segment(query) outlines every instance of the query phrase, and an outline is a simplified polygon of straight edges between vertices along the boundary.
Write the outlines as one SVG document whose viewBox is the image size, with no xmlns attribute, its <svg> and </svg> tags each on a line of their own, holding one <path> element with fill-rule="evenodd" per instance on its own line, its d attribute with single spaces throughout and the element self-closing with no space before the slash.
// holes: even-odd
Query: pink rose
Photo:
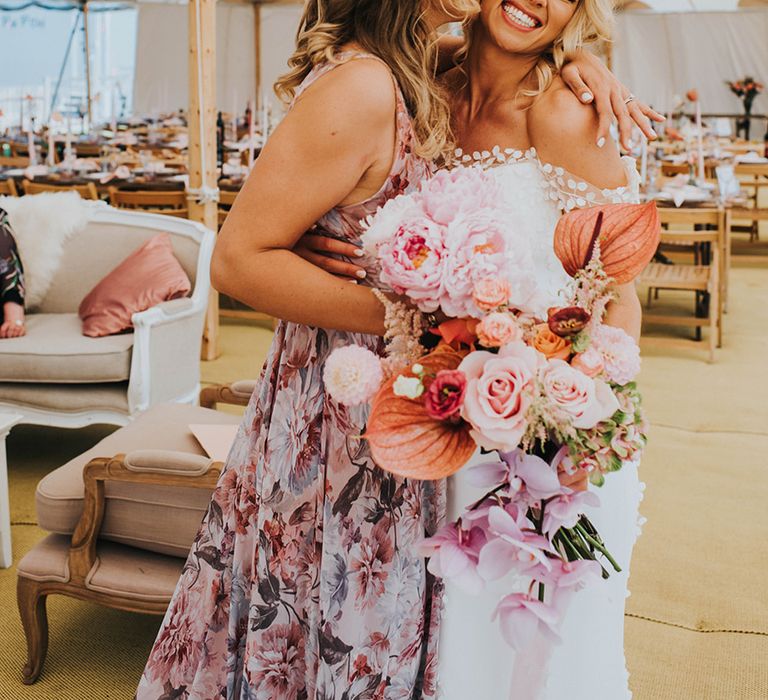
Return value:
<svg viewBox="0 0 768 700">
<path fill-rule="evenodd" d="M 460 370 L 441 370 L 430 385 L 425 396 L 425 410 L 428 416 L 436 420 L 446 420 L 456 416 L 459 412 L 463 403 L 467 384 L 466 376 Z"/>
<path fill-rule="evenodd" d="M 572 366 L 590 377 L 596 377 L 604 370 L 604 365 L 602 355 L 594 346 L 590 346 L 585 352 L 576 355 L 571 362 Z"/>
<path fill-rule="evenodd" d="M 443 290 L 444 264 L 446 253 L 444 242 L 445 231 L 435 223 L 421 216 L 403 220 L 392 238 L 382 243 L 377 251 L 381 265 L 380 281 L 389 286 L 399 294 L 407 294 L 423 312 L 432 312 L 436 310 Z"/>
<path fill-rule="evenodd" d="M 485 317 L 477 327 L 476 331 L 480 344 L 488 348 L 495 348 L 500 347 L 516 340 L 520 340 L 522 336 L 522 332 L 518 324 L 513 315 L 507 313 L 495 312 Z"/>
<path fill-rule="evenodd" d="M 475 283 L 473 293 L 473 300 L 480 309 L 484 311 L 492 311 L 508 303 L 510 296 L 510 288 L 508 283 L 501 279 L 497 278 L 484 278 Z"/>
<path fill-rule="evenodd" d="M 571 420 L 573 426 L 578 429 L 592 429 L 599 423 L 611 417 L 618 409 L 618 401 L 609 386 L 604 382 L 592 378 L 561 360 L 550 360 L 540 376 L 544 395 L 551 403 Z"/>
<path fill-rule="evenodd" d="M 461 415 L 473 427 L 472 436 L 478 445 L 487 449 L 498 449 L 508 453 L 518 446 L 528 425 L 527 413 L 532 402 L 535 376 L 543 357 L 519 340 L 502 347 L 498 355 L 483 351 L 470 353 L 462 362 L 458 369 L 467 376 L 467 388 Z"/>
</svg>

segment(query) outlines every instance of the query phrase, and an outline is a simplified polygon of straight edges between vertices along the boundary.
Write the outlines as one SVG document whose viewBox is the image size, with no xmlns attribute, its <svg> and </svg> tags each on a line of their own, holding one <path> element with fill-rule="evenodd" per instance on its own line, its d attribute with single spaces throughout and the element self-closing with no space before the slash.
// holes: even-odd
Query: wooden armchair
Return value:
<svg viewBox="0 0 768 700">
<path fill-rule="evenodd" d="M 237 423 L 240 418 L 201 407 L 157 406 L 128 427 L 116 431 L 87 453 L 91 457 L 84 466 L 64 465 L 43 480 L 61 484 L 64 470 L 82 469 L 82 512 L 71 536 L 61 533 L 60 525 L 24 556 L 18 566 L 17 603 L 27 642 L 28 659 L 23 669 L 23 683 L 32 685 L 40 675 L 48 649 L 47 595 L 59 594 L 125 611 L 163 615 L 170 601 L 185 561 L 180 551 L 173 555 L 150 549 L 139 532 L 116 532 L 115 508 L 120 504 L 117 488 L 149 491 L 153 496 L 155 512 L 148 514 L 146 501 L 128 499 L 128 506 L 153 521 L 149 526 L 156 530 L 164 513 L 159 502 L 169 487 L 174 487 L 167 509 L 176 505 L 188 521 L 181 529 L 185 530 L 184 551 L 189 548 L 202 516 L 199 506 L 215 488 L 223 465 L 208 458 L 189 434 L 188 423 Z M 246 406 L 256 382 L 246 381 L 224 386 L 208 387 L 201 392 L 201 403 L 212 407 L 219 403 Z M 142 421 L 155 427 L 155 434 L 146 441 L 151 449 L 135 449 L 110 456 L 92 456 L 110 445 L 141 444 L 142 431 L 135 424 Z M 38 521 L 45 527 L 44 509 L 47 497 L 51 503 L 61 502 L 66 493 L 43 494 L 38 486 Z M 164 444 L 174 449 L 160 449 L 157 444 Z"/>
<path fill-rule="evenodd" d="M 94 183 L 90 182 L 79 185 L 60 185 L 47 183 L 33 182 L 24 178 L 23 183 L 24 193 L 28 195 L 38 194 L 46 192 L 55 192 L 76 191 L 83 199 L 92 200 L 99 200 L 98 192 Z"/>
</svg>

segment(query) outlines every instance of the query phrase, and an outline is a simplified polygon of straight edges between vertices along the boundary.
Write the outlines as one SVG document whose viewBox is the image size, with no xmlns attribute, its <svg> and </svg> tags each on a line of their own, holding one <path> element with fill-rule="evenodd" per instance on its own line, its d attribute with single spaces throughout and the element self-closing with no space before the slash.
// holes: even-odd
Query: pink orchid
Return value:
<svg viewBox="0 0 768 700">
<path fill-rule="evenodd" d="M 601 578 L 601 566 L 597 561 L 587 560 L 566 561 L 561 559 L 550 560 L 548 568 L 539 568 L 531 574 L 535 580 L 553 587 L 558 591 L 566 589 L 579 590 L 589 583 L 595 582 Z"/>
<path fill-rule="evenodd" d="M 494 613 L 494 619 L 499 619 L 503 637 L 511 647 L 519 651 L 530 645 L 538 632 L 544 636 L 553 643 L 557 643 L 559 639 L 556 629 L 559 617 L 557 611 L 551 606 L 525 594 L 516 593 L 506 596 L 501 600 Z"/>
<path fill-rule="evenodd" d="M 420 547 L 422 554 L 429 558 L 428 570 L 438 577 L 452 580 L 457 586 L 468 593 L 475 595 L 482 591 L 484 583 L 477 570 L 480 551 L 486 542 L 486 535 L 480 527 L 473 527 L 469 530 L 465 530 L 457 523 L 451 523 L 438 531 L 434 536 L 423 541 Z"/>
<path fill-rule="evenodd" d="M 525 453 L 520 448 L 511 452 L 503 454 L 502 458 L 509 466 L 511 476 L 522 480 L 529 495 L 534 501 L 550 498 L 563 492 L 556 469 L 539 457 Z"/>
<path fill-rule="evenodd" d="M 590 491 L 566 493 L 547 503 L 545 511 L 542 532 L 550 538 L 554 536 L 561 527 L 571 528 L 575 526 L 580 516 L 587 506 L 598 507 L 600 503 L 598 496 Z"/>
<path fill-rule="evenodd" d="M 514 505 L 507 509 L 497 506 L 491 508 L 488 515 L 489 530 L 497 537 L 488 541 L 479 553 L 478 573 L 487 581 L 498 580 L 511 572 L 522 574 L 535 567 L 549 568 L 550 564 L 545 553 L 553 551 L 547 539 L 533 532 L 533 524 L 526 516 L 525 510 Z"/>
</svg>

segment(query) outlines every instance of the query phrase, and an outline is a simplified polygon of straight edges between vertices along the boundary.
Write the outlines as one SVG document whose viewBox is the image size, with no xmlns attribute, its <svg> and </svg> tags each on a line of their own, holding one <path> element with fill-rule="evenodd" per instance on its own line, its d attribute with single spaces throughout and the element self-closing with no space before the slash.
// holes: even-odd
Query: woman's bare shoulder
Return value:
<svg viewBox="0 0 768 700">
<path fill-rule="evenodd" d="M 596 110 L 590 105 L 583 104 L 564 83 L 561 78 L 556 77 L 548 89 L 535 100 L 529 111 L 527 122 L 530 141 L 537 151 L 542 161 L 562 167 L 567 171 L 601 188 L 619 187 L 626 184 L 626 172 L 616 144 L 610 140 L 601 146 L 597 143 L 599 122 Z"/>
</svg>

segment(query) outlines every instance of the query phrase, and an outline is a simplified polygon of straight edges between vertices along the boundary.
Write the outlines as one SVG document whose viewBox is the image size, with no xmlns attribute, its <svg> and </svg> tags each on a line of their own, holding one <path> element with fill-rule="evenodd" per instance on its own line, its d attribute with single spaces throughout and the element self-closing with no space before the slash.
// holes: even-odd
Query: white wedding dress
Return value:
<svg viewBox="0 0 768 700">
<path fill-rule="evenodd" d="M 640 525 L 638 510 L 642 494 L 636 464 L 625 464 L 620 472 L 608 474 L 603 488 L 589 487 L 600 497 L 601 507 L 586 511 L 623 571 L 582 590 L 572 598 L 561 628 L 562 643 L 552 648 L 549 660 L 532 669 L 528 658 L 519 658 L 501 636 L 498 622 L 490 619 L 500 598 L 509 593 L 527 589 L 528 582 L 509 577 L 489 585 L 479 597 L 468 595 L 447 581 L 442 614 L 438 656 L 438 697 L 442 700 L 626 700 L 631 698 L 624 655 L 624 610 L 631 555 Z M 601 190 L 574 178 L 560 168 L 541 164 L 534 151 L 498 150 L 459 156 L 459 162 L 489 167 L 502 184 L 503 192 L 515 215 L 513 225 L 522 227 L 531 237 L 538 281 L 555 306 L 558 302 L 558 293 L 569 280 L 553 250 L 553 232 L 562 211 L 602 203 L 635 202 L 638 197 L 638 178 L 633 159 L 626 159 L 628 186 L 614 190 Z M 467 467 L 448 480 L 448 519 L 455 520 L 466 506 L 481 498 L 485 491 L 467 484 Z M 538 697 L 525 697 L 513 692 L 521 672 L 541 676 Z M 479 454 L 472 462 L 478 463 L 490 461 Z"/>
</svg>

